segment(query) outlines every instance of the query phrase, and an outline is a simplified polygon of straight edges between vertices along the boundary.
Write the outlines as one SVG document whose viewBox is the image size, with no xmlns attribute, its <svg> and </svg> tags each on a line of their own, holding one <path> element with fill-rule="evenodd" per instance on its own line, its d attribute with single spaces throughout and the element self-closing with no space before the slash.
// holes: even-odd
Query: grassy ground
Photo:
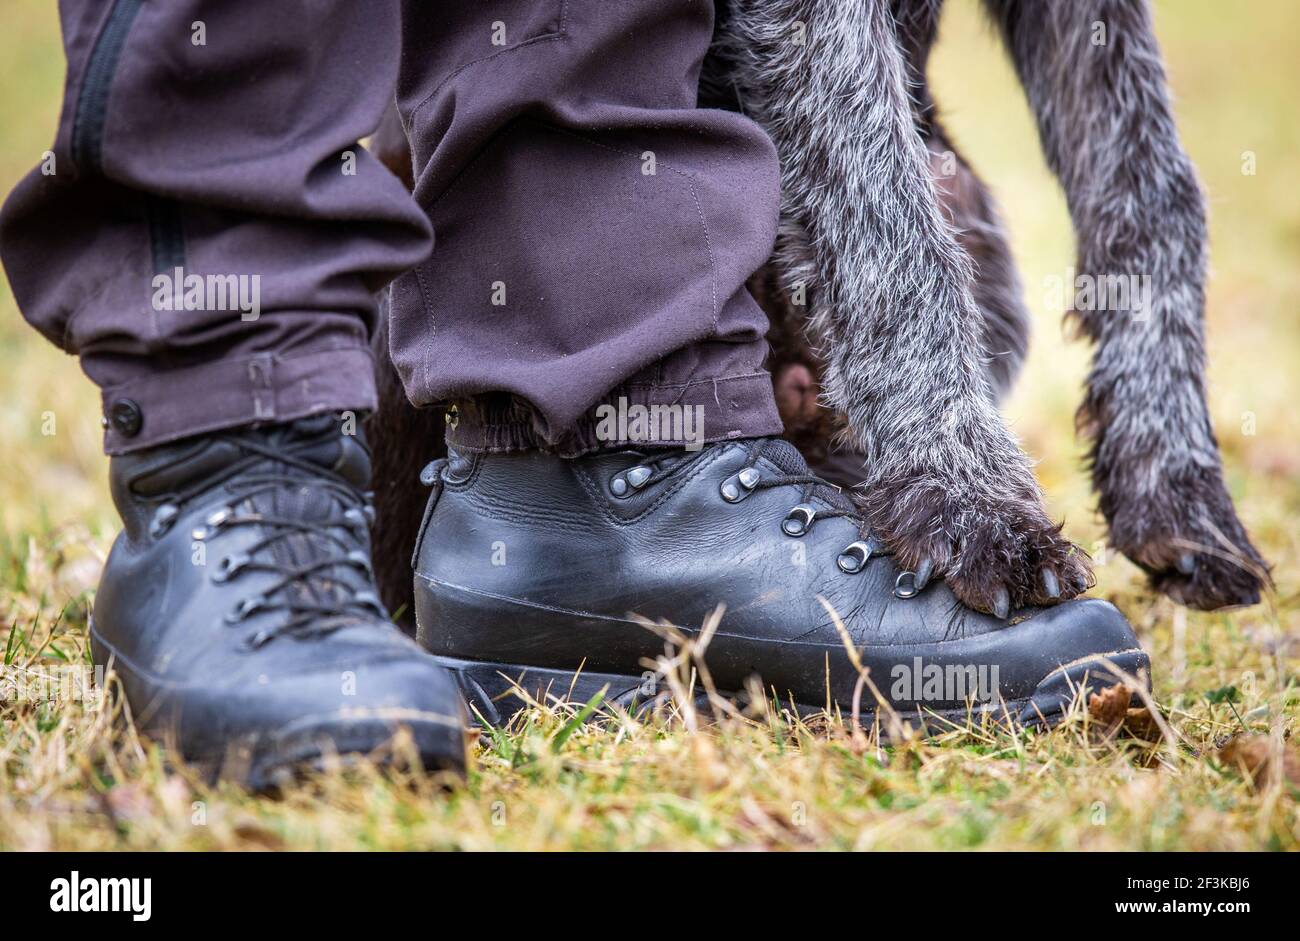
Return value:
<svg viewBox="0 0 1300 941">
<path fill-rule="evenodd" d="M 1087 352 L 1064 341 L 1044 286 L 1071 263 L 1070 232 L 1062 200 L 1044 167 L 1014 78 L 968 0 L 950 9 L 934 78 L 954 135 L 998 193 L 1011 226 L 1036 324 L 1035 349 L 1009 412 L 1070 535 L 1100 558 L 1098 591 L 1128 613 L 1155 662 L 1155 697 L 1168 714 L 1173 738 L 1150 747 L 1130 738 L 1103 739 L 1082 715 L 1050 735 L 1015 735 L 976 728 L 885 748 L 834 719 L 794 724 L 775 709 L 710 725 L 685 708 L 640 722 L 619 715 L 580 728 L 572 720 L 581 704 L 539 706 L 518 727 L 477 747 L 469 782 L 446 789 L 422 776 L 358 770 L 325 774 L 275 801 L 204 784 L 168 764 L 98 701 L 0 702 L 0 848 L 513 848 L 844 848 L 1297 849 L 1300 845 L 1296 787 L 1276 783 L 1255 787 L 1214 750 L 1226 737 L 1247 729 L 1281 738 L 1300 723 L 1300 600 L 1297 596 L 1300 416 L 1297 389 L 1300 220 L 1300 131 L 1294 98 L 1300 75 L 1292 41 L 1300 27 L 1300 5 L 1257 0 L 1228 9 L 1212 0 L 1159 2 L 1157 25 L 1168 56 L 1183 136 L 1212 194 L 1214 273 L 1210 286 L 1211 403 L 1238 507 L 1275 569 L 1278 593 L 1254 609 L 1226 614 L 1187 613 L 1148 593 L 1133 565 L 1105 552 L 1071 426 Z M 48 670 L 84 660 L 86 616 L 99 568 L 115 528 L 99 446 L 97 397 L 73 362 L 24 326 L 5 283 L 0 283 L 0 638 L 6 669 Z M 61 91 L 56 14 L 46 0 L 7 0 L 0 15 L 0 190 L 37 163 L 50 141 Z M 1241 172 L 1245 151 L 1255 154 L 1256 174 Z"/>
</svg>

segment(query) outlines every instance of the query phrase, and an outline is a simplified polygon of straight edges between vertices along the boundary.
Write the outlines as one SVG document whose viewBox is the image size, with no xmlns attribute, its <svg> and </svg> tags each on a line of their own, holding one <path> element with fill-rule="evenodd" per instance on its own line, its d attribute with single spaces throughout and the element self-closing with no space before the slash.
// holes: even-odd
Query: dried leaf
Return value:
<svg viewBox="0 0 1300 941">
<path fill-rule="evenodd" d="M 1146 706 L 1128 709 L 1123 722 L 1123 729 L 1125 733 L 1139 739 L 1149 742 L 1156 742 L 1160 740 L 1161 734 L 1159 726 Z"/>
<path fill-rule="evenodd" d="M 244 819 L 235 823 L 233 827 L 233 834 L 245 843 L 268 851 L 279 851 L 284 849 L 284 842 L 281 836 L 254 820 Z"/>
<path fill-rule="evenodd" d="M 1122 731 L 1126 735 L 1149 742 L 1158 742 L 1162 736 L 1159 725 L 1144 704 L 1132 705 L 1134 697 L 1130 689 L 1124 684 L 1117 684 L 1090 695 L 1088 701 L 1089 714 L 1094 724 L 1094 731 L 1103 739 L 1109 739 Z"/>
<path fill-rule="evenodd" d="M 1235 737 L 1218 749 L 1217 756 L 1220 762 L 1237 769 L 1247 778 L 1255 789 L 1263 789 L 1276 781 L 1280 767 L 1281 776 L 1292 785 L 1300 786 L 1300 752 L 1286 744 L 1282 745 L 1280 757 L 1270 736 L 1259 734 L 1243 734 Z"/>
<path fill-rule="evenodd" d="M 1133 695 L 1125 684 L 1116 684 L 1089 695 L 1088 702 L 1089 714 L 1101 733 L 1107 737 L 1113 736 L 1124 722 Z"/>
</svg>

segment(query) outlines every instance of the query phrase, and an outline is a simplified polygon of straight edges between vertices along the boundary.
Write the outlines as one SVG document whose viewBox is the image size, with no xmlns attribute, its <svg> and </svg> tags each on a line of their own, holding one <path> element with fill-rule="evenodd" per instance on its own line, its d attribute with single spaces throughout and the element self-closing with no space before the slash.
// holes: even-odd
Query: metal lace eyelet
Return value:
<svg viewBox="0 0 1300 941">
<path fill-rule="evenodd" d="M 800 537 L 806 533 L 816 515 L 816 509 L 808 504 L 800 504 L 791 509 L 781 524 L 782 531 L 787 535 L 794 537 Z"/>
<path fill-rule="evenodd" d="M 864 568 L 872 553 L 872 546 L 866 541 L 856 541 L 847 547 L 843 551 L 837 558 L 837 565 L 839 569 L 847 574 L 856 574 Z"/>
<path fill-rule="evenodd" d="M 176 504 L 164 503 L 156 509 L 151 520 L 149 531 L 152 538 L 159 538 L 169 530 L 179 515 L 180 509 Z"/>
<path fill-rule="evenodd" d="M 238 554 L 224 557 L 220 560 L 212 576 L 212 580 L 219 583 L 227 581 L 239 572 L 250 559 L 246 554 Z"/>
<path fill-rule="evenodd" d="M 616 497 L 624 497 L 631 491 L 641 489 L 653 475 L 653 471 L 650 467 L 642 466 L 636 466 L 616 475 L 610 482 L 610 490 Z"/>
<path fill-rule="evenodd" d="M 234 624 L 243 621 L 250 615 L 266 605 L 266 598 L 259 596 L 243 599 L 226 617 L 227 623 Z"/>
<path fill-rule="evenodd" d="M 916 586 L 916 574 L 911 571 L 902 571 L 897 577 L 895 582 L 894 593 L 897 598 L 906 600 L 918 595 L 918 590 Z"/>
<path fill-rule="evenodd" d="M 274 632 L 267 630 L 260 630 L 246 637 L 244 642 L 248 649 L 253 650 L 260 648 L 274 638 Z"/>
<path fill-rule="evenodd" d="M 231 506 L 225 506 L 213 512 L 206 517 L 205 522 L 206 526 L 212 529 L 217 529 L 224 525 L 233 515 L 234 511 Z"/>
<path fill-rule="evenodd" d="M 746 498 L 754 490 L 761 478 L 760 472 L 751 467 L 746 467 L 737 473 L 725 479 L 720 486 L 720 494 L 726 502 L 736 503 Z"/>
</svg>

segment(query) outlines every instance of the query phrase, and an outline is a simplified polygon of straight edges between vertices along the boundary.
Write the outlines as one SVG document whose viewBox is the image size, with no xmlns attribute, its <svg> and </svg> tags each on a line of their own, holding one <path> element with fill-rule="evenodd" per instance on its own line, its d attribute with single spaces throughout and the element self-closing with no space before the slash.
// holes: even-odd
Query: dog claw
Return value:
<svg viewBox="0 0 1300 941">
<path fill-rule="evenodd" d="M 1185 575 L 1190 575 L 1194 573 L 1196 566 L 1194 557 L 1191 552 L 1182 554 L 1177 563 L 1177 567 L 1179 571 Z"/>
<path fill-rule="evenodd" d="M 1000 619 L 1005 619 L 1009 616 L 1010 603 L 1009 593 L 1005 587 L 1000 587 L 995 594 L 994 598 L 993 611 L 994 615 Z"/>
<path fill-rule="evenodd" d="M 1041 573 L 1042 581 L 1045 595 L 1049 598 L 1054 599 L 1060 599 L 1061 593 L 1059 579 L 1054 571 L 1048 568 L 1044 568 Z"/>
<path fill-rule="evenodd" d="M 934 566 L 933 560 L 927 558 L 920 563 L 915 571 L 914 584 L 917 591 L 923 590 L 933 574 Z"/>
</svg>

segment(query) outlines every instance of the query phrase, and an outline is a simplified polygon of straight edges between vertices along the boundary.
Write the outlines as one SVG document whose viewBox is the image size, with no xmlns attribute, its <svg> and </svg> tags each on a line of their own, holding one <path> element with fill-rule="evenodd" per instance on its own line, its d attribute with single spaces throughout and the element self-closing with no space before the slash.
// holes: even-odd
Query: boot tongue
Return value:
<svg viewBox="0 0 1300 941">
<path fill-rule="evenodd" d="M 281 437 L 270 439 L 291 446 L 294 457 L 313 463 L 342 477 L 359 490 L 367 490 L 371 477 L 370 454 L 359 429 L 349 435 L 340 416 L 327 414 L 304 419 L 280 427 Z"/>
<path fill-rule="evenodd" d="M 243 440 L 253 440 L 273 450 L 284 449 L 285 453 L 339 475 L 361 491 L 369 486 L 371 467 L 369 452 L 360 433 L 350 435 L 342 432 L 343 424 L 339 416 L 326 414 L 280 425 L 216 435 L 163 447 L 141 455 L 138 468 L 130 476 L 130 489 L 139 496 L 156 497 L 183 489 L 208 477 L 216 478 L 233 463 L 247 457 L 249 451 L 240 445 Z M 267 458 L 260 468 L 283 470 L 285 465 Z"/>
<path fill-rule="evenodd" d="M 792 476 L 805 476 L 813 474 L 803 456 L 795 446 L 785 439 L 773 438 L 764 441 L 758 455 L 773 464 L 785 474 Z M 834 506 L 848 510 L 854 510 L 853 503 L 846 493 L 830 483 L 822 483 L 814 486 L 814 493 Z"/>
<path fill-rule="evenodd" d="M 804 458 L 795 446 L 785 439 L 773 438 L 765 441 L 759 455 L 774 464 L 785 473 L 791 475 L 802 475 L 810 473 L 809 468 Z"/>
<path fill-rule="evenodd" d="M 314 485 L 308 476 L 302 474 L 300 485 L 275 487 L 253 496 L 247 501 L 250 509 L 268 518 L 294 520 L 307 525 L 297 530 L 284 530 L 262 551 L 286 569 L 297 568 L 323 558 L 336 557 L 341 553 L 331 537 L 351 539 L 340 519 L 345 509 L 334 490 Z M 349 593 L 344 584 L 348 574 L 333 568 L 289 583 L 282 590 L 292 602 L 321 604 L 345 601 Z"/>
<path fill-rule="evenodd" d="M 344 521 L 343 514 L 348 508 L 335 488 L 323 486 L 302 469 L 269 458 L 253 469 L 251 473 L 282 473 L 300 481 L 266 489 L 249 499 L 250 508 L 270 518 L 295 520 L 307 525 L 296 531 L 284 531 L 263 550 L 277 563 L 291 570 L 325 558 L 338 558 L 341 553 L 339 542 L 355 543 L 358 550 L 366 548 Z M 345 434 L 338 415 L 322 415 L 270 429 L 263 443 L 339 476 L 359 491 L 368 489 L 371 467 L 369 453 L 360 435 Z M 341 564 L 288 584 L 282 590 L 291 601 L 309 605 L 339 605 L 347 602 L 354 590 L 365 587 L 363 576 Z M 350 615 L 342 620 L 356 620 Z"/>
</svg>

